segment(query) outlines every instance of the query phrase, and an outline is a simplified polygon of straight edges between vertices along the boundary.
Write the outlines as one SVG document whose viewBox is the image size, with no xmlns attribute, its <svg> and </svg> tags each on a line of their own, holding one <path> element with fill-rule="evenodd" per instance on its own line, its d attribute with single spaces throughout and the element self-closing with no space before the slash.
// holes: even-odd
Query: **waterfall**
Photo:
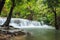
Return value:
<svg viewBox="0 0 60 40">
<path fill-rule="evenodd" d="M 55 29 L 54 27 L 46 25 L 45 23 L 44 25 L 42 20 L 42 24 L 41 26 L 41 22 L 35 21 L 31 21 L 26 19 L 16 18 L 12 18 L 10 24 L 8 24 L 16 28 L 44 28 Z M 6 18 L 0 18 L 0 25 L 4 25 L 3 24 L 6 20 Z"/>
</svg>

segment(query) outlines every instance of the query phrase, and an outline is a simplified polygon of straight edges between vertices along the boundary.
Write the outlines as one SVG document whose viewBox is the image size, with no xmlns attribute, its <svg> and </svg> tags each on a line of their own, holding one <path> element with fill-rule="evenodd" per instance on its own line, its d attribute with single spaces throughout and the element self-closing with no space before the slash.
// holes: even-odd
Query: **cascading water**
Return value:
<svg viewBox="0 0 60 40">
<path fill-rule="evenodd" d="M 16 28 L 44 28 L 55 29 L 54 27 L 50 26 L 43 24 L 43 21 L 42 22 L 43 25 L 41 25 L 41 22 L 36 21 L 32 21 L 24 19 L 16 18 L 12 18 L 10 24 L 12 26 Z M 6 20 L 6 18 L 0 18 L 0 25 L 4 25 L 3 24 Z"/>
</svg>

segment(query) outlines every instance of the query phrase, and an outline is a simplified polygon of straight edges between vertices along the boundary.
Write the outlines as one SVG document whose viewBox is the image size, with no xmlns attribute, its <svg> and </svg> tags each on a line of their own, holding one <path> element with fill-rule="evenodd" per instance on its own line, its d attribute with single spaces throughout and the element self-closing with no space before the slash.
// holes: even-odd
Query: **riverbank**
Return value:
<svg viewBox="0 0 60 40">
<path fill-rule="evenodd" d="M 15 36 L 8 35 L 0 34 L 0 40 L 25 40 L 26 36 L 27 35 L 23 35 Z"/>
<path fill-rule="evenodd" d="M 0 30 L 0 40 L 24 40 L 26 36 L 26 33 L 22 31 L 20 30 L 22 29 L 17 29 L 12 27 L 10 28 L 9 26 L 9 29 L 6 29 L 6 27 L 1 27 Z"/>
</svg>

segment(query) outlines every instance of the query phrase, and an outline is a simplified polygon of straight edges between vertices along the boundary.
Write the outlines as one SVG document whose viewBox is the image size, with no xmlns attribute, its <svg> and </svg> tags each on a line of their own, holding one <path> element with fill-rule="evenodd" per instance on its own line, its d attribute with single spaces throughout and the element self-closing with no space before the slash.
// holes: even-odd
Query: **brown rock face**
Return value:
<svg viewBox="0 0 60 40">
<path fill-rule="evenodd" d="M 0 34 L 0 40 L 25 40 L 26 35 L 25 37 L 25 35 L 21 36 L 22 35 L 18 36 L 13 36 L 13 37 L 10 35 L 6 35 Z"/>
<path fill-rule="evenodd" d="M 0 34 L 0 40 L 10 40 L 11 36 L 9 35 Z"/>
<path fill-rule="evenodd" d="M 2 30 L 1 28 L 0 33 L 0 40 L 24 40 L 26 36 L 26 33 L 19 30 L 20 31 L 15 30 L 11 30 L 11 31 L 3 29 L 5 30 Z M 13 32 L 12 33 L 12 31 L 13 31 Z"/>
</svg>

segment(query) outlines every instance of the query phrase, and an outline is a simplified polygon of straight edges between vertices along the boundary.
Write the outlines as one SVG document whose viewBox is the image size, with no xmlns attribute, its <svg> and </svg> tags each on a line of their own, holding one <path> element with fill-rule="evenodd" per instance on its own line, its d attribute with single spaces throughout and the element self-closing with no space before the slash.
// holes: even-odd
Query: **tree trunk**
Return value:
<svg viewBox="0 0 60 40">
<path fill-rule="evenodd" d="M 33 20 L 34 11 L 32 9 L 31 11 L 31 6 L 28 6 L 27 9 L 28 11 L 29 9 L 30 13 L 27 18 L 29 20 Z"/>
<path fill-rule="evenodd" d="M 10 10 L 9 14 L 6 21 L 5 22 L 2 26 L 2 27 L 6 27 L 9 28 L 9 24 L 11 20 L 13 10 L 15 6 L 14 3 L 13 3 Z"/>
<path fill-rule="evenodd" d="M 30 14 L 29 14 L 27 19 L 29 20 L 33 20 L 33 14 L 34 14 L 32 10 L 30 10 Z"/>
<path fill-rule="evenodd" d="M 55 27 L 57 31 L 59 28 L 57 24 L 57 18 L 56 7 L 54 11 L 53 9 L 53 12 L 55 16 Z"/>
<path fill-rule="evenodd" d="M 2 8 L 3 8 L 6 0 L 0 0 L 0 16 L 1 14 Z"/>
</svg>

